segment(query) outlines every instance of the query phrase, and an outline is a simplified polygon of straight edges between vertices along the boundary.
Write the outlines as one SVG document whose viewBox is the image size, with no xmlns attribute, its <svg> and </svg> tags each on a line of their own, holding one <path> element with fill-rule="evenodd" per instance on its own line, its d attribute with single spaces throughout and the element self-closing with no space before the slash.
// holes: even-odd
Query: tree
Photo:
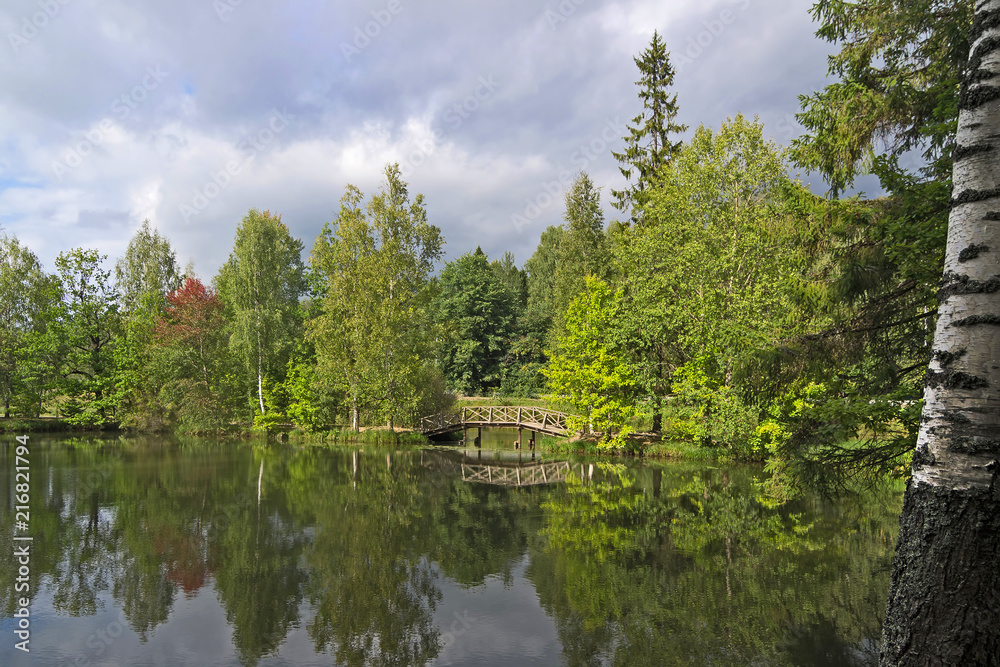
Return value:
<svg viewBox="0 0 1000 667">
<path fill-rule="evenodd" d="M 512 252 L 506 250 L 501 259 L 491 261 L 490 266 L 506 290 L 515 315 L 519 317 L 525 309 L 527 302 L 527 272 L 517 267 Z"/>
<path fill-rule="evenodd" d="M 566 310 L 570 302 L 586 288 L 586 276 L 603 277 L 608 262 L 604 232 L 604 219 L 600 204 L 600 193 L 586 173 L 581 172 L 565 196 L 566 210 L 564 214 L 565 226 L 558 245 L 553 285 L 554 335 L 558 336 L 562 332 Z"/>
<path fill-rule="evenodd" d="M 124 256 L 117 261 L 115 269 L 116 284 L 121 300 L 123 314 L 130 315 L 141 308 L 150 308 L 155 310 L 163 306 L 166 294 L 180 285 L 180 279 L 175 254 L 168 240 L 159 234 L 157 230 L 151 229 L 148 218 L 142 224 L 130 241 Z"/>
<path fill-rule="evenodd" d="M 968 41 L 971 47 L 960 96 L 953 176 L 954 188 L 933 356 L 927 372 L 921 426 L 905 499 L 884 628 L 881 665 L 995 664 L 1000 651 L 1000 572 L 996 566 L 1000 545 L 1000 497 L 995 484 L 1000 471 L 1000 339 L 995 331 L 1000 322 L 1000 281 L 995 254 L 1000 247 L 1000 227 L 996 225 L 1000 180 L 995 167 L 1000 134 L 1000 0 L 979 1 Z"/>
<path fill-rule="evenodd" d="M 439 278 L 439 293 L 436 300 L 439 321 L 451 334 L 443 346 L 441 364 L 450 388 L 467 395 L 477 395 L 500 386 L 501 360 L 509 346 L 515 319 L 515 304 L 511 294 L 489 263 L 481 249 L 477 248 L 474 253 L 468 253 L 445 265 Z"/>
<path fill-rule="evenodd" d="M 188 276 L 181 286 L 167 294 L 164 312 L 157 318 L 153 334 L 155 345 L 151 362 L 146 366 L 158 386 L 158 406 L 171 415 L 176 415 L 187 430 L 198 430 L 219 426 L 224 423 L 229 402 L 225 397 L 229 387 L 227 380 L 228 363 L 230 359 L 223 303 L 216 293 L 193 276 Z"/>
<path fill-rule="evenodd" d="M 546 329 L 550 326 L 555 314 L 554 291 L 559 247 L 564 231 L 563 226 L 549 226 L 542 233 L 537 248 L 525 264 L 527 275 L 527 311 L 536 314 L 538 319 L 548 322 Z"/>
<path fill-rule="evenodd" d="M 283 372 L 298 330 L 299 298 L 306 288 L 303 275 L 304 267 L 301 256 L 302 242 L 292 237 L 278 215 L 251 209 L 243 219 L 237 230 L 233 251 L 217 277 L 217 289 L 230 314 L 229 320 L 232 328 L 231 347 L 250 375 L 256 380 L 257 400 L 261 414 L 265 413 L 263 386 L 265 375 Z"/>
<path fill-rule="evenodd" d="M 114 404 L 115 374 L 114 349 L 121 330 L 117 291 L 110 282 L 110 272 L 101 269 L 101 262 L 107 258 L 96 251 L 77 248 L 67 252 L 60 253 L 56 260 L 63 299 L 53 328 L 61 358 L 60 364 L 64 393 L 74 400 L 68 406 L 72 419 L 84 423 L 99 423 L 106 420 Z"/>
<path fill-rule="evenodd" d="M 613 291 L 608 284 L 597 278 L 587 277 L 584 291 L 571 302 L 566 318 L 566 329 L 551 357 L 545 372 L 553 393 L 560 397 L 565 396 L 584 416 L 570 419 L 574 428 L 589 427 L 603 432 L 602 445 L 606 447 L 621 447 L 630 430 L 629 419 L 634 416 L 638 387 L 636 370 L 627 360 L 622 344 L 614 338 L 616 328 L 613 323 L 622 315 L 622 293 Z"/>
<path fill-rule="evenodd" d="M 149 366 L 153 342 L 153 328 L 166 303 L 165 296 L 180 285 L 175 253 L 168 240 L 150 227 L 149 220 L 144 220 L 140 228 L 133 236 L 124 255 L 116 262 L 115 281 L 119 294 L 123 318 L 122 337 L 115 350 L 116 386 L 115 406 L 122 424 L 128 426 L 154 427 L 156 420 L 156 389 L 150 382 Z"/>
<path fill-rule="evenodd" d="M 849 3 L 821 0 L 813 4 L 813 17 L 821 23 L 817 35 L 841 47 L 828 61 L 837 81 L 816 94 L 800 97 L 805 134 L 794 141 L 791 153 L 798 166 L 820 172 L 830 185 L 831 200 L 798 197 L 803 223 L 803 265 L 798 268 L 797 308 L 815 313 L 812 330 L 758 356 L 756 395 L 771 401 L 786 432 L 773 460 L 785 459 L 783 475 L 800 486 L 841 486 L 854 482 L 874 483 L 888 474 L 903 475 L 916 442 L 920 415 L 918 402 L 931 352 L 931 335 L 937 313 L 937 283 L 941 277 L 952 187 L 951 172 L 960 83 L 967 62 L 973 2 L 862 0 Z M 859 175 L 876 174 L 886 196 L 841 198 Z"/>
<path fill-rule="evenodd" d="M 5 417 L 9 416 L 12 399 L 19 394 L 35 394 L 25 383 L 27 367 L 31 364 L 30 351 L 32 337 L 44 331 L 46 307 L 50 304 L 53 280 L 43 272 L 37 258 L 31 250 L 21 244 L 17 238 L 4 235 L 0 237 L 0 399 L 3 403 Z M 32 395 L 30 403 L 40 408 L 40 397 Z"/>
<path fill-rule="evenodd" d="M 945 180 L 950 176 L 959 88 L 969 55 L 968 31 L 972 21 L 973 1 L 936 2 L 932 0 L 863 0 L 847 3 L 836 0 L 819 0 L 812 7 L 813 18 L 822 24 L 816 35 L 842 46 L 839 52 L 829 57 L 829 74 L 839 80 L 818 93 L 800 97 L 803 111 L 797 116 L 808 132 L 794 142 L 796 161 L 804 167 L 820 171 L 829 181 L 834 196 L 852 185 L 856 176 L 873 170 L 881 176 L 901 172 L 896 159 L 911 151 L 922 150 L 925 161 L 924 175 L 933 180 Z"/>
<path fill-rule="evenodd" d="M 642 210 L 642 223 L 621 232 L 628 240 L 616 242 L 616 263 L 628 305 L 614 324 L 628 338 L 645 392 L 654 398 L 653 430 L 660 430 L 661 399 L 669 392 L 672 374 L 683 365 L 703 358 L 716 375 L 720 386 L 729 386 L 741 360 L 751 351 L 777 342 L 781 334 L 791 333 L 784 325 L 791 308 L 783 282 L 794 247 L 782 238 L 791 219 L 784 207 L 783 192 L 788 182 L 781 149 L 764 139 L 762 124 L 739 116 L 726 122 L 717 132 L 700 126 L 689 144 L 661 172 L 662 183 L 650 192 Z"/>
<path fill-rule="evenodd" d="M 439 228 L 428 223 L 423 196 L 418 194 L 411 202 L 397 163 L 385 168 L 385 184 L 365 205 L 363 192 L 348 184 L 337 219 L 325 225 L 314 246 L 310 264 L 324 277 L 325 291 L 322 314 L 310 322 L 309 335 L 316 348 L 319 381 L 325 383 L 329 392 L 342 393 L 348 401 L 353 428 L 359 428 L 362 408 L 386 419 L 391 428 L 395 419 L 416 409 L 422 403 L 429 371 L 424 359 L 434 337 L 430 324 L 430 275 L 441 254 L 442 241 Z"/>
<path fill-rule="evenodd" d="M 677 123 L 677 95 L 668 95 L 668 88 L 673 85 L 674 73 L 664 43 L 655 30 L 650 45 L 639 58 L 633 58 L 642 76 L 636 83 L 640 87 L 639 97 L 643 103 L 643 111 L 632 120 L 632 124 L 627 127 L 629 134 L 624 138 L 626 145 L 622 152 L 611 152 L 616 160 L 621 163 L 620 171 L 630 183 L 623 191 L 612 190 L 613 204 L 617 209 L 631 213 L 635 207 L 641 207 L 644 201 L 645 193 L 656 180 L 661 167 L 669 162 L 680 148 L 681 142 L 672 140 L 671 134 L 686 131 L 687 126 Z"/>
</svg>

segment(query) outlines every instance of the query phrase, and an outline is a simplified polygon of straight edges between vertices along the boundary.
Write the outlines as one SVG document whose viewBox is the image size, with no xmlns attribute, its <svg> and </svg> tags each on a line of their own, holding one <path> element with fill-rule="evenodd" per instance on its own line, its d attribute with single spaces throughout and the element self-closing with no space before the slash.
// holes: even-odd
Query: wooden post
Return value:
<svg viewBox="0 0 1000 667">
<path fill-rule="evenodd" d="M 518 435 L 517 440 L 515 444 L 515 448 L 517 449 L 521 449 L 522 439 L 522 429 L 520 425 L 518 427 Z"/>
<path fill-rule="evenodd" d="M 481 448 L 481 433 L 482 427 L 478 425 L 477 430 L 477 435 L 475 441 L 475 443 L 476 447 Z"/>
</svg>

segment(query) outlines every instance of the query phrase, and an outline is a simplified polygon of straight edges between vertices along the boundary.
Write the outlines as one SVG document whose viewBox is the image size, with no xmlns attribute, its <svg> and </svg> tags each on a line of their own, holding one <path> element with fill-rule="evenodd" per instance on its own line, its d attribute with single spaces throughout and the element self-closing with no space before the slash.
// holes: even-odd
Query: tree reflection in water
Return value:
<svg viewBox="0 0 1000 667">
<path fill-rule="evenodd" d="M 54 612 L 86 626 L 111 604 L 128 620 L 137 652 L 159 632 L 181 644 L 192 639 L 175 633 L 173 620 L 184 614 L 178 602 L 212 590 L 230 631 L 233 660 L 252 666 L 281 653 L 294 629 L 303 628 L 313 651 L 343 665 L 433 665 L 441 655 L 448 624 L 435 620 L 445 591 L 476 591 L 498 578 L 508 590 L 531 586 L 534 600 L 553 621 L 566 664 L 694 664 L 737 665 L 864 664 L 875 651 L 901 494 L 895 491 L 834 503 L 814 498 L 775 508 L 756 495 L 763 473 L 749 468 L 574 461 L 566 482 L 517 487 L 464 482 L 456 471 L 456 454 L 437 451 L 378 451 L 149 439 L 37 439 L 32 474 L 32 591 L 44 590 Z M 13 530 L 12 478 L 0 477 L 5 503 L 0 515 L 0 548 L 10 549 Z M 8 624 L 15 607 L 13 569 L 0 567 L 0 607 Z M 67 661 L 87 649 L 66 646 Z"/>
</svg>

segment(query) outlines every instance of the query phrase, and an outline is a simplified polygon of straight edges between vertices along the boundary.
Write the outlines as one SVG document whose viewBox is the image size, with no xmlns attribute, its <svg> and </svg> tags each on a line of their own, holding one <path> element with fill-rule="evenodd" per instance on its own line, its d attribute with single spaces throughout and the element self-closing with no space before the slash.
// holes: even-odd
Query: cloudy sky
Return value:
<svg viewBox="0 0 1000 667">
<path fill-rule="evenodd" d="M 333 219 L 348 182 L 369 195 L 377 189 L 386 163 L 399 162 L 412 194 L 424 193 L 430 221 L 442 228 L 449 259 L 480 246 L 493 258 L 511 249 L 519 266 L 531 255 L 545 226 L 562 222 L 563 192 L 576 171 L 586 170 L 602 191 L 608 221 L 618 213 L 607 204 L 610 189 L 625 185 L 610 151 L 621 150 L 625 124 L 640 111 L 633 58 L 646 48 L 655 28 L 662 34 L 678 72 L 675 82 L 682 123 L 716 126 L 736 112 L 759 116 L 770 136 L 785 145 L 796 135 L 797 96 L 823 87 L 830 45 L 815 38 L 809 0 L 561 0 L 370 0 L 350 2 L 291 0 L 3 0 L 0 23 L 0 230 L 25 242 L 52 272 L 57 253 L 75 247 L 97 248 L 113 262 L 146 217 L 174 244 L 181 266 L 193 259 L 197 273 L 210 278 L 227 258 L 239 220 L 251 207 L 276 211 L 309 251 L 323 224 Z"/>
</svg>

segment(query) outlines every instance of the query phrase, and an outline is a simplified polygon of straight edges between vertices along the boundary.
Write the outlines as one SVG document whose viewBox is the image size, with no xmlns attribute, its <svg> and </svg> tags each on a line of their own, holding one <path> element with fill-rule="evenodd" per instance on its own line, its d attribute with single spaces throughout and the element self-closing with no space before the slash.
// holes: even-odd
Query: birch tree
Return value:
<svg viewBox="0 0 1000 667">
<path fill-rule="evenodd" d="M 145 305 L 161 307 L 165 304 L 166 294 L 180 286 L 180 276 L 176 261 L 176 254 L 167 239 L 159 234 L 156 229 L 151 229 L 148 218 L 131 239 L 125 254 L 117 261 L 115 269 L 116 286 L 120 295 L 123 315 L 130 315 Z"/>
<path fill-rule="evenodd" d="M 1000 272 L 996 253 L 1000 250 L 1000 72 L 1000 0 L 978 1 L 970 37 L 970 57 L 959 101 L 959 117 L 953 169 L 953 194 L 943 280 L 939 295 L 939 316 L 934 336 L 933 355 L 926 377 L 923 414 L 905 499 L 883 634 L 882 665 L 995 665 L 1000 654 L 1000 580 L 1000 488 L 996 483 L 1000 468 Z"/>
<path fill-rule="evenodd" d="M 420 402 L 421 393 L 426 390 L 422 356 L 428 340 L 429 277 L 441 253 L 442 241 L 439 228 L 428 223 L 423 196 L 419 194 L 411 201 L 397 164 L 385 168 L 384 187 L 365 204 L 363 192 L 349 184 L 336 220 L 324 227 L 313 248 L 310 264 L 324 276 L 326 291 L 322 314 L 310 323 L 310 335 L 316 347 L 319 375 L 332 390 L 346 395 L 353 428 L 359 429 L 362 408 L 386 420 L 388 427 L 410 407 Z"/>
<path fill-rule="evenodd" d="M 243 362 L 249 374 L 255 380 L 258 406 L 261 414 L 267 412 L 263 395 L 263 383 L 265 375 L 283 369 L 298 328 L 298 299 L 305 289 L 304 266 L 301 258 L 302 242 L 292 237 L 278 215 L 251 209 L 243 219 L 237 231 L 233 251 L 217 277 L 217 290 L 226 305 L 232 329 L 231 348 Z"/>
<path fill-rule="evenodd" d="M 587 276 L 604 277 L 608 261 L 605 239 L 603 213 L 600 206 L 600 193 L 586 172 L 581 172 L 565 196 L 566 209 L 564 215 L 565 225 L 557 250 L 553 290 L 554 322 L 553 341 L 564 333 L 566 313 L 571 301 L 586 289 Z"/>
</svg>

